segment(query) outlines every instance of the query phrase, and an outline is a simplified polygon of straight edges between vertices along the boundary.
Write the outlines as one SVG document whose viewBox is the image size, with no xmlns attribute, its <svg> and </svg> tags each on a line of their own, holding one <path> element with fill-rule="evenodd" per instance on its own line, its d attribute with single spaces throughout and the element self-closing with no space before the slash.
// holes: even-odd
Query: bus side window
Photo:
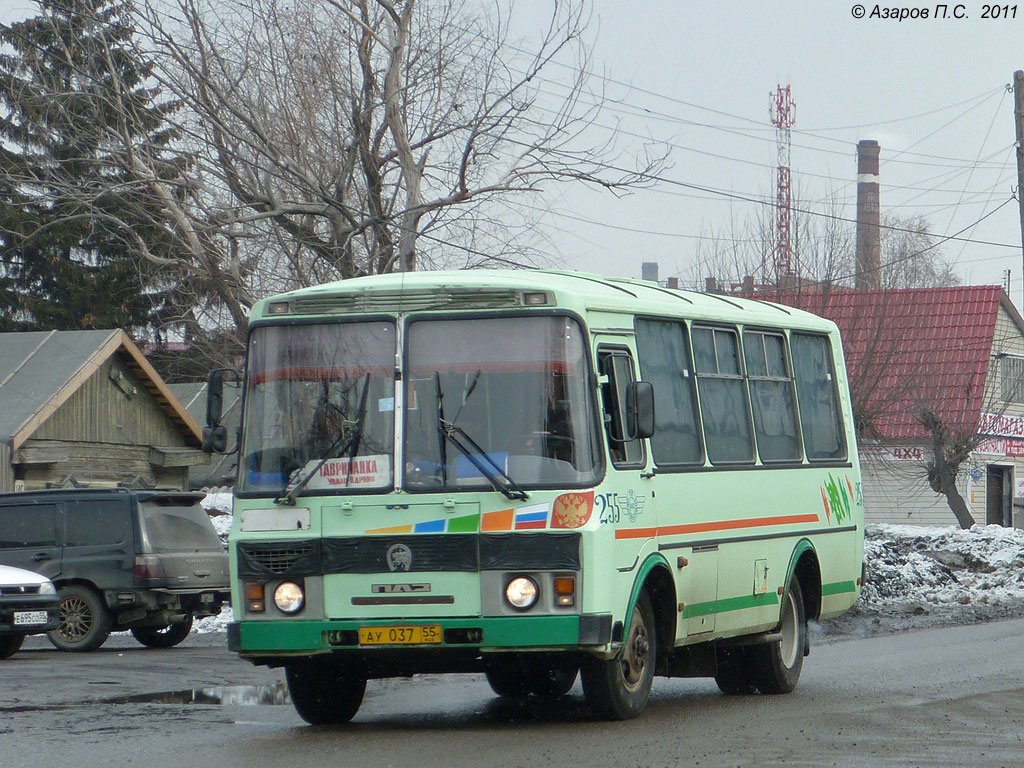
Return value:
<svg viewBox="0 0 1024 768">
<path fill-rule="evenodd" d="M 744 331 L 743 343 L 749 392 L 751 400 L 757 447 L 762 462 L 785 461 L 801 461 L 802 453 L 798 432 L 793 382 L 786 359 L 785 338 L 783 334 L 758 331 Z"/>
<path fill-rule="evenodd" d="M 654 460 L 659 466 L 704 465 L 704 454 L 694 388 L 695 379 L 691 365 L 685 324 L 681 322 L 641 319 L 636 322 L 637 355 L 643 379 L 652 383 L 654 388 L 656 429 L 650 440 Z"/>
<path fill-rule="evenodd" d="M 644 459 L 643 446 L 641 440 L 624 441 L 625 429 L 625 391 L 628 384 L 634 380 L 633 361 L 628 351 L 623 349 L 599 349 L 598 354 L 598 366 L 600 374 L 608 377 L 608 381 L 601 384 L 601 393 L 605 425 L 608 437 L 609 449 L 612 461 L 615 466 L 642 466 Z"/>
<path fill-rule="evenodd" d="M 754 458 L 754 447 L 747 396 L 740 366 L 738 341 L 736 330 L 695 326 L 692 330 L 694 361 L 698 379 L 698 391 L 708 456 L 712 463 L 752 462 Z"/>
<path fill-rule="evenodd" d="M 794 332 L 791 336 L 791 344 L 801 424 L 806 452 L 809 461 L 846 459 L 845 437 L 839 407 L 830 341 L 826 336 Z"/>
</svg>

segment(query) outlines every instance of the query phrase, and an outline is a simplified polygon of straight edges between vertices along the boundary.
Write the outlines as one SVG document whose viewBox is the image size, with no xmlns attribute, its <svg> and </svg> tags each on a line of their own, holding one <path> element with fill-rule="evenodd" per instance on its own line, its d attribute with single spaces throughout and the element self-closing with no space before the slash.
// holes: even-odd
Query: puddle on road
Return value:
<svg viewBox="0 0 1024 768">
<path fill-rule="evenodd" d="M 281 682 L 273 685 L 257 686 L 216 686 L 194 689 L 139 694 L 103 699 L 102 703 L 113 704 L 131 704 L 144 703 L 167 704 L 192 704 L 234 706 L 243 705 L 282 705 L 291 703 L 286 684 Z"/>
</svg>

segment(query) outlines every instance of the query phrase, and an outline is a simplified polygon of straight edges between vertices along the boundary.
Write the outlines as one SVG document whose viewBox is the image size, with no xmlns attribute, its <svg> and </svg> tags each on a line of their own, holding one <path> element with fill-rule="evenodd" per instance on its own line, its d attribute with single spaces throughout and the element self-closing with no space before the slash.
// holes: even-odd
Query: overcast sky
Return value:
<svg viewBox="0 0 1024 768">
<path fill-rule="evenodd" d="M 856 19 L 847 0 L 629 0 L 594 0 L 593 52 L 594 88 L 603 84 L 614 101 L 599 122 L 622 127 L 623 141 L 638 147 L 644 137 L 671 145 L 671 164 L 657 184 L 623 199 L 574 189 L 558 194 L 545 221 L 558 233 L 552 245 L 552 263 L 612 275 L 639 276 L 641 261 L 658 261 L 661 279 L 677 274 L 687 282 L 706 276 L 697 265 L 699 238 L 729 233 L 764 207 L 741 198 L 774 200 L 775 132 L 769 121 L 768 102 L 778 83 L 791 85 L 796 106 L 791 162 L 796 197 L 809 209 L 824 212 L 827 197 L 840 199 L 839 215 L 854 219 L 856 182 L 855 145 L 862 138 L 880 142 L 882 214 L 926 215 L 932 233 L 955 234 L 1008 201 L 1016 182 L 1012 93 L 1005 92 L 1015 70 L 1024 68 L 1024 2 L 1014 18 L 982 19 L 983 2 L 963 3 L 964 19 L 952 18 L 957 3 L 948 4 L 950 18 L 901 21 L 870 18 L 874 4 L 864 3 L 868 18 Z M 1004 269 L 1012 270 L 1011 296 L 1020 307 L 1023 284 L 1018 207 L 1013 200 L 960 236 L 1009 246 L 953 241 L 942 246 L 964 283 L 1002 283 Z M 33 6 L 25 0 L 0 0 L 0 21 L 24 16 Z M 540 14 L 551 0 L 516 0 L 517 10 Z M 565 74 L 553 69 L 541 87 L 556 93 Z M 935 17 L 935 3 L 924 7 Z"/>
<path fill-rule="evenodd" d="M 981 20 L 982 3 L 963 5 L 968 19 L 889 20 L 853 17 L 853 1 L 737 0 L 730 2 L 640 2 L 598 4 L 600 25 L 594 50 L 595 62 L 617 81 L 632 84 L 637 90 L 624 96 L 634 113 L 641 107 L 654 114 L 627 118 L 632 132 L 645 130 L 676 145 L 667 179 L 733 192 L 742 197 L 774 199 L 775 132 L 769 123 L 768 97 L 778 84 L 790 83 L 797 107 L 792 139 L 792 170 L 795 189 L 812 210 L 823 208 L 813 202 L 836 194 L 846 203 L 842 215 L 854 219 L 856 182 L 855 147 L 859 139 L 876 139 L 881 145 L 881 197 L 883 213 L 928 216 L 932 233 L 953 234 L 1008 200 L 1015 183 L 1013 96 L 1005 91 L 1016 69 L 1024 69 L 1024 4 L 1015 19 Z M 591 258 L 605 271 L 636 275 L 642 260 L 660 261 L 662 278 L 677 272 L 689 277 L 700 235 L 727 231 L 731 222 L 751 216 L 759 205 L 665 184 L 610 206 L 587 198 L 589 208 L 572 213 L 608 223 L 688 237 L 632 234 L 577 222 L 576 264 L 583 269 Z M 966 283 L 1000 283 L 1006 268 L 1013 270 L 1011 296 L 1020 304 L 1022 265 L 1018 205 L 1013 201 L 962 236 L 1008 244 L 1014 248 L 951 241 L 942 247 Z"/>
</svg>

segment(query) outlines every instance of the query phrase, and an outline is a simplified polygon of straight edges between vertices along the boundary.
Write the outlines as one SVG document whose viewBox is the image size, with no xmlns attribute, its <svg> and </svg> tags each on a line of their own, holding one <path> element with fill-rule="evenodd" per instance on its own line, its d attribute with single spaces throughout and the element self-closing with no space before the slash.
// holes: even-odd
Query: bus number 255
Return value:
<svg viewBox="0 0 1024 768">
<path fill-rule="evenodd" d="M 621 517 L 621 511 L 618 499 L 619 493 L 606 493 L 595 496 L 595 500 L 598 510 L 600 524 L 618 524 Z"/>
</svg>

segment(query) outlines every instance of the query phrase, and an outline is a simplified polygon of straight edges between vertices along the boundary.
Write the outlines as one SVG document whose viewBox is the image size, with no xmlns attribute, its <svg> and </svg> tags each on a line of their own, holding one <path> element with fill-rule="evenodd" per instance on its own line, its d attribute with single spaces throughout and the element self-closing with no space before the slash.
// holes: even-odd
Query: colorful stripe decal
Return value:
<svg viewBox="0 0 1024 768">
<path fill-rule="evenodd" d="M 414 533 L 418 534 L 441 533 L 476 533 L 480 522 L 480 514 L 471 514 L 458 517 L 435 520 L 403 525 L 378 528 L 365 530 L 364 534 L 369 535 L 392 534 L 403 534 Z"/>
<path fill-rule="evenodd" d="M 514 509 L 505 509 L 496 511 L 484 513 L 481 522 L 481 531 L 486 532 L 507 531 L 511 530 L 514 522 Z"/>
<path fill-rule="evenodd" d="M 407 525 L 403 525 L 371 529 L 364 531 L 365 534 L 400 534 L 411 533 L 413 530 L 413 525 L 409 524 Z"/>
<path fill-rule="evenodd" d="M 480 514 L 472 514 L 448 519 L 447 532 L 452 533 L 476 533 L 479 527 L 480 521 Z"/>
<path fill-rule="evenodd" d="M 822 584 L 822 596 L 850 593 L 856 592 L 857 586 L 855 581 L 845 581 L 826 584 Z"/>
<path fill-rule="evenodd" d="M 745 596 L 723 599 L 701 603 L 690 604 L 685 606 L 682 615 L 684 619 L 760 607 L 777 605 L 779 600 L 774 591 L 759 595 Z"/>
<path fill-rule="evenodd" d="M 629 539 L 697 533 L 791 524 L 820 522 L 817 514 L 801 514 L 759 518 L 753 518 L 667 526 L 643 528 L 615 529 L 615 539 Z"/>
<path fill-rule="evenodd" d="M 445 533 L 446 521 L 443 519 L 439 520 L 417 523 L 414 526 L 413 533 Z"/>
<path fill-rule="evenodd" d="M 363 532 L 368 535 L 393 534 L 475 533 L 479 531 L 486 533 L 544 529 L 548 528 L 551 503 L 540 503 L 522 507 L 518 509 L 506 509 L 457 517 L 419 522 L 412 524 L 368 529 Z"/>
<path fill-rule="evenodd" d="M 542 529 L 547 527 L 547 523 L 549 508 L 548 504 L 536 504 L 518 508 L 515 512 L 515 522 L 514 527 L 517 530 L 532 529 Z"/>
</svg>

